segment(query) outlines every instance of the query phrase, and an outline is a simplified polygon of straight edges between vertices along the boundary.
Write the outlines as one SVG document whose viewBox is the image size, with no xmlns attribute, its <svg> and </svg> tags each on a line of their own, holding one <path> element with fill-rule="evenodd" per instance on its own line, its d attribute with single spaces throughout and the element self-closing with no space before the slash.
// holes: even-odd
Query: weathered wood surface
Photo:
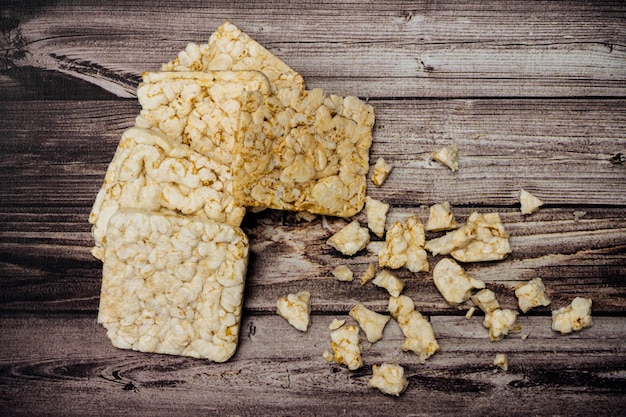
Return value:
<svg viewBox="0 0 626 417">
<path fill-rule="evenodd" d="M 446 415 L 626 415 L 626 398 L 626 6 L 622 1 L 504 2 L 334 2 L 330 5 L 316 2 L 128 2 L 8 1 L 0 9 L 0 415 Z M 413 355 L 400 351 L 402 336 L 395 322 L 387 326 L 383 340 L 365 348 L 365 368 L 355 372 L 324 361 L 321 354 L 330 347 L 328 325 L 333 318 L 344 318 L 357 301 L 384 312 L 388 296 L 376 286 L 335 281 L 330 271 L 340 263 L 350 264 L 358 276 L 376 257 L 378 238 L 355 257 L 340 256 L 324 242 L 347 221 L 329 218 L 299 223 L 292 214 L 271 211 L 249 216 L 243 225 L 252 242 L 240 348 L 230 362 L 219 365 L 191 359 L 124 351 L 113 348 L 96 320 L 102 267 L 88 252 L 92 243 L 87 216 L 122 131 L 132 125 L 139 108 L 133 94 L 143 71 L 156 69 L 191 41 L 203 42 L 227 17 L 300 72 L 309 86 L 370 99 L 377 115 L 371 159 L 383 156 L 396 167 L 383 187 L 368 187 L 369 195 L 392 204 L 388 225 L 416 212 L 425 222 L 429 204 L 449 200 L 459 221 L 474 211 L 499 212 L 511 237 L 512 255 L 503 262 L 465 265 L 470 274 L 485 281 L 505 307 L 515 308 L 514 286 L 537 275 L 543 278 L 553 304 L 520 316 L 523 331 L 496 343 L 489 342 L 480 313 L 468 321 L 464 316 L 468 306 L 448 307 L 438 293 L 429 274 L 398 271 L 421 312 L 429 316 L 442 349 L 422 366 Z M 594 327 L 566 337 L 550 331 L 550 310 L 566 305 L 577 295 L 593 298 Z M 303 288 L 312 291 L 313 324 L 307 333 L 298 332 L 273 312 L 277 297 Z M 373 363 L 398 362 L 407 369 L 410 387 L 400 398 L 390 398 L 366 386 Z M 454 142 L 460 146 L 460 170 L 454 173 L 429 159 L 431 151 Z M 528 189 L 547 203 L 538 213 L 523 217 L 519 212 L 518 189 Z M 496 353 L 509 353 L 510 369 L 505 373 L 491 365 Z"/>
<path fill-rule="evenodd" d="M 10 53 L 3 58 L 9 71 L 0 81 L 9 95 L 40 97 L 41 77 L 54 92 L 43 91 L 53 97 L 60 93 L 71 96 L 74 90 L 59 88 L 62 74 L 100 86 L 117 96 L 133 97 L 135 85 L 143 71 L 156 70 L 190 42 L 206 42 L 211 32 L 226 19 L 232 20 L 304 75 L 309 86 L 322 86 L 338 93 L 372 97 L 429 97 L 624 96 L 626 46 L 623 41 L 626 7 L 622 1 L 587 2 L 569 1 L 555 3 L 533 2 L 480 2 L 443 4 L 430 2 L 371 2 L 349 1 L 333 2 L 332 7 L 312 1 L 298 2 L 264 1 L 234 2 L 227 0 L 204 5 L 197 1 L 141 3 L 117 1 L 83 7 L 72 2 L 32 2 L 37 6 L 25 8 L 20 0 L 6 8 L 16 27 L 6 24 L 5 42 Z M 75 82 L 73 88 L 86 88 L 81 82 Z"/>
<path fill-rule="evenodd" d="M 328 325 L 334 316 L 315 316 L 307 334 L 297 331 L 275 316 L 246 316 L 239 350 L 229 363 L 217 365 L 187 358 L 152 355 L 118 350 L 112 347 L 92 317 L 69 315 L 32 316 L 10 314 L 3 321 L 18 337 L 3 338 L 3 354 L 0 375 L 4 383 L 2 403 L 15 415 L 52 414 L 59 410 L 80 411 L 80 415 L 135 415 L 264 415 L 503 415 L 622 415 L 626 392 L 623 335 L 626 330 L 624 320 L 612 317 L 599 317 L 592 328 L 573 336 L 558 337 L 549 330 L 550 319 L 546 317 L 523 317 L 520 322 L 530 335 L 524 342 L 518 334 L 499 342 L 496 348 L 488 339 L 478 317 L 468 320 L 461 317 L 436 317 L 431 320 L 443 349 L 424 365 L 419 364 L 413 355 L 401 352 L 402 334 L 394 322 L 386 327 L 384 338 L 364 351 L 365 363 L 396 362 L 405 366 L 411 389 L 399 398 L 386 397 L 367 387 L 371 365 L 354 372 L 325 362 L 321 355 L 328 348 Z M 495 371 L 492 362 L 496 351 L 508 351 L 510 364 L 509 372 Z M 45 347 L 40 346 L 41 337 L 31 331 L 41 328 L 49 332 Z"/>
</svg>

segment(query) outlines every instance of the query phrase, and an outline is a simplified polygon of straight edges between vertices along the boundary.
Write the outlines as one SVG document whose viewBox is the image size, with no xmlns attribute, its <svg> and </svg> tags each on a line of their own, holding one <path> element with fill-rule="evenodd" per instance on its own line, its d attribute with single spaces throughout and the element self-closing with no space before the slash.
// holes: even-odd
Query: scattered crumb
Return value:
<svg viewBox="0 0 626 417">
<path fill-rule="evenodd" d="M 364 285 L 370 281 L 375 277 L 376 273 L 376 264 L 374 263 L 370 263 L 367 268 L 366 270 L 360 278 L 360 281 L 362 285 Z"/>
<path fill-rule="evenodd" d="M 309 212 L 303 211 L 295 213 L 295 220 L 298 221 L 302 221 L 311 222 L 317 218 L 317 215 Z"/>
<path fill-rule="evenodd" d="M 331 232 L 334 232 L 333 228 L 329 225 L 327 217 L 323 215 L 322 218 L 322 225 L 323 229 L 327 230 Z"/>
<path fill-rule="evenodd" d="M 458 170 L 458 154 L 459 150 L 457 144 L 452 144 L 436 151 L 431 154 L 431 158 L 436 161 L 441 163 L 449 168 L 454 172 Z"/>
<path fill-rule="evenodd" d="M 451 230 L 459 227 L 453 216 L 449 202 L 445 201 L 445 202 L 435 204 L 430 207 L 428 220 L 425 226 L 425 231 L 436 231 Z"/>
<path fill-rule="evenodd" d="M 388 364 L 384 363 L 379 366 L 377 365 L 373 365 L 373 377 L 368 382 L 368 386 L 379 389 L 384 394 L 399 396 L 403 392 L 405 391 L 408 385 L 408 382 L 404 374 L 404 369 L 402 366 L 395 364 Z"/>
<path fill-rule="evenodd" d="M 593 324 L 591 313 L 592 300 L 581 297 L 576 297 L 571 303 L 570 305 L 566 306 L 552 312 L 552 329 L 561 333 L 562 334 L 567 334 L 575 331 L 579 331 Z"/>
<path fill-rule="evenodd" d="M 523 189 L 520 190 L 520 195 L 521 213 L 527 215 L 538 211 L 540 206 L 544 204 L 541 200 L 533 195 L 527 191 Z"/>
<path fill-rule="evenodd" d="M 507 354 L 502 353 L 498 353 L 495 358 L 493 362 L 494 365 L 500 367 L 504 372 L 508 371 L 508 358 Z"/>
<path fill-rule="evenodd" d="M 383 159 L 385 158 L 379 157 L 374 166 L 371 179 L 373 184 L 379 187 L 383 184 L 394 167 Z"/>
<path fill-rule="evenodd" d="M 351 269 L 346 265 L 340 265 L 333 269 L 332 273 L 337 280 L 345 282 L 351 282 L 353 279 L 353 273 Z"/>
<path fill-rule="evenodd" d="M 465 318 L 468 319 L 472 318 L 476 310 L 476 308 L 472 306 L 472 307 L 469 308 L 465 315 Z"/>
</svg>

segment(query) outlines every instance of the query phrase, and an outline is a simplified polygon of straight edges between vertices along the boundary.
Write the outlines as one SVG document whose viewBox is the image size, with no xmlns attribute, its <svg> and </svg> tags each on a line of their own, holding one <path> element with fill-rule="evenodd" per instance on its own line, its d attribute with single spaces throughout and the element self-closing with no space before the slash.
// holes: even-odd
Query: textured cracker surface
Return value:
<svg viewBox="0 0 626 417">
<path fill-rule="evenodd" d="M 244 125 L 258 126 L 258 121 L 263 120 L 260 130 L 249 129 L 240 131 L 237 136 L 233 166 L 233 177 L 236 200 L 246 206 L 263 207 L 344 217 L 352 216 L 363 208 L 366 194 L 366 177 L 369 166 L 369 150 L 371 146 L 374 121 L 374 109 L 355 97 L 330 96 L 319 89 L 304 91 L 294 89 L 282 89 L 265 101 L 256 93 L 243 93 L 246 98 L 240 121 Z"/>
<path fill-rule="evenodd" d="M 230 358 L 237 346 L 248 254 L 248 240 L 240 229 L 208 220 L 199 220 L 181 216 L 173 216 L 130 210 L 120 210 L 111 218 L 107 232 L 108 244 L 104 255 L 103 276 L 98 320 L 107 330 L 107 334 L 115 347 L 140 351 L 205 358 L 221 362 Z"/>
<path fill-rule="evenodd" d="M 208 44 L 199 44 L 190 43 L 185 50 L 181 51 L 176 59 L 162 66 L 161 71 L 200 71 L 223 70 L 255 70 L 263 72 L 271 82 L 273 89 L 286 87 L 304 89 L 305 85 L 302 76 L 247 34 L 227 20 L 210 36 Z"/>
<path fill-rule="evenodd" d="M 106 238 L 107 225 L 110 217 L 120 208 L 131 208 L 170 214 L 182 214 L 227 223 L 236 227 L 240 224 L 245 214 L 245 209 L 235 203 L 232 190 L 232 179 L 230 171 L 220 164 L 194 151 L 188 146 L 166 137 L 159 132 L 133 127 L 124 132 L 114 156 L 108 167 L 103 184 L 96 198 L 89 218 L 95 243 L 92 253 L 97 259 L 102 259 Z"/>
<path fill-rule="evenodd" d="M 223 164 L 225 169 L 230 169 L 236 133 L 238 128 L 247 128 L 238 124 L 239 114 L 241 107 L 241 96 L 244 91 L 258 91 L 264 95 L 270 94 L 270 85 L 265 75 L 257 71 L 211 71 L 207 72 L 169 72 L 145 73 L 137 91 L 138 100 L 142 107 L 136 123 L 140 127 L 157 129 L 169 137 L 189 145 L 194 151 Z"/>
</svg>

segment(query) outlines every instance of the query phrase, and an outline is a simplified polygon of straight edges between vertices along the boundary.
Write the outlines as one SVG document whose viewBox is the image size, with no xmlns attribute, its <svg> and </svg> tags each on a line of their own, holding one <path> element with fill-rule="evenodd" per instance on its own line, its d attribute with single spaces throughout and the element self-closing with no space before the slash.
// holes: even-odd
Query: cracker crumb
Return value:
<svg viewBox="0 0 626 417">
<path fill-rule="evenodd" d="M 544 204 L 541 200 L 533 195 L 529 192 L 521 188 L 520 193 L 520 202 L 521 208 L 520 206 L 521 213 L 526 215 L 531 214 L 538 211 L 540 207 Z"/>
<path fill-rule="evenodd" d="M 332 273 L 335 278 L 340 281 L 347 282 L 351 282 L 353 279 L 353 273 L 351 269 L 346 265 L 339 265 L 333 269 Z"/>
<path fill-rule="evenodd" d="M 500 368 L 504 371 L 508 371 L 508 355 L 504 353 L 498 353 L 495 358 L 493 362 L 494 365 L 499 367 Z"/>
<path fill-rule="evenodd" d="M 459 166 L 458 161 L 459 155 L 459 149 L 457 144 L 452 144 L 436 151 L 431 154 L 431 158 L 436 161 L 450 168 L 453 172 L 457 171 Z"/>
<path fill-rule="evenodd" d="M 386 180 L 393 168 L 393 165 L 387 163 L 383 157 L 377 158 L 377 160 L 373 168 L 371 179 L 372 183 L 378 187 L 382 186 L 382 185 Z"/>
</svg>

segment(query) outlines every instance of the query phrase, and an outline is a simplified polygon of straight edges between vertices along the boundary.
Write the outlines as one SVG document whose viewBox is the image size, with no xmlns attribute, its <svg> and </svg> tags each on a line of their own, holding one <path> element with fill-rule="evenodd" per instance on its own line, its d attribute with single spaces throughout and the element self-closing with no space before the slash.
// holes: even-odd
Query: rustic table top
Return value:
<svg viewBox="0 0 626 417">
<path fill-rule="evenodd" d="M 373 415 L 586 415 L 626 415 L 626 3 L 619 1 L 502 2 L 360 1 L 323 2 L 233 1 L 131 2 L 7 1 L 0 10 L 0 415 L 221 415 Z M 244 223 L 251 249 L 238 353 L 225 363 L 115 349 L 96 320 L 103 265 L 91 256 L 90 209 L 122 132 L 133 124 L 140 107 L 134 94 L 143 71 L 156 70 L 191 42 L 202 43 L 227 18 L 300 73 L 309 87 L 368 100 L 377 113 L 370 160 L 383 156 L 395 169 L 381 188 L 368 184 L 368 195 L 391 204 L 388 224 L 415 213 L 425 222 L 430 204 L 449 200 L 459 221 L 474 212 L 499 212 L 510 238 L 512 254 L 502 262 L 464 264 L 470 275 L 485 281 L 504 307 L 516 309 L 515 285 L 541 276 L 552 304 L 518 316 L 523 331 L 490 343 L 480 314 L 465 319 L 470 302 L 454 308 L 447 305 L 433 284 L 431 274 L 397 270 L 416 306 L 431 322 L 442 350 L 421 365 L 414 354 L 400 350 L 403 335 L 394 320 L 385 329 L 383 341 L 363 346 L 364 367 L 355 372 L 321 357 L 330 348 L 329 325 L 333 318 L 344 318 L 357 301 L 385 313 L 389 294 L 372 285 L 337 281 L 330 272 L 338 264 L 349 264 L 358 276 L 376 259 L 375 244 L 352 257 L 340 256 L 324 242 L 348 220 L 319 217 L 311 222 L 297 221 L 293 214 L 274 211 L 248 215 Z M 551 330 L 551 310 L 567 305 L 576 295 L 593 299 L 593 327 L 566 336 Z M 277 297 L 305 288 L 312 293 L 312 325 L 306 333 L 297 331 L 274 312 Z M 367 386 L 373 364 L 394 362 L 404 366 L 410 386 L 400 397 L 389 397 Z M 432 151 L 454 142 L 460 147 L 459 169 L 456 173 L 429 159 Z M 546 202 L 538 213 L 521 215 L 518 194 L 522 187 Z M 509 354 L 509 368 L 506 372 L 492 365 L 497 352 Z"/>
</svg>

